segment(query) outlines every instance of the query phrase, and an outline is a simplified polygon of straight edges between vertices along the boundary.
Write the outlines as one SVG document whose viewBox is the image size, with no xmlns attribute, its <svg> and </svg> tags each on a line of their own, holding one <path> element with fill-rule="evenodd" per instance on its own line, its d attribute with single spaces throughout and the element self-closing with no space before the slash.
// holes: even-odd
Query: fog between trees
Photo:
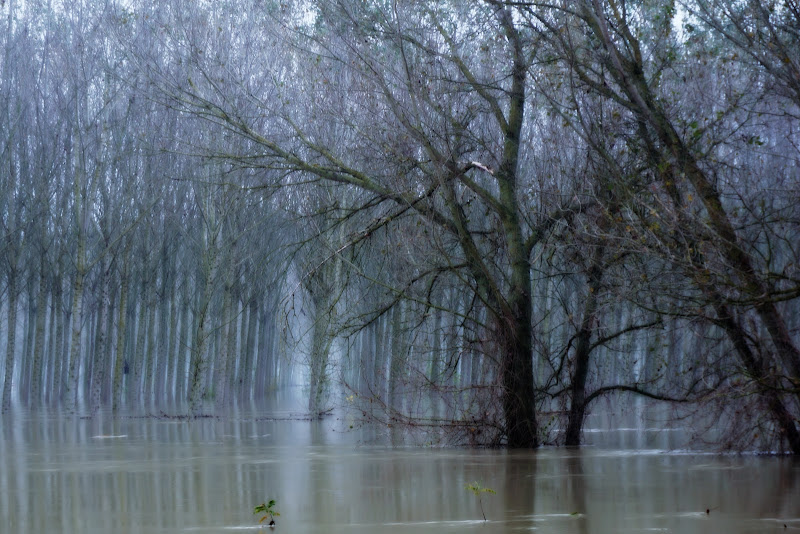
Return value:
<svg viewBox="0 0 800 534">
<path fill-rule="evenodd" d="M 410 429 L 435 429 L 444 442 L 532 447 L 545 443 L 578 445 L 585 416 L 598 402 L 617 410 L 639 394 L 671 404 L 701 436 L 725 447 L 800 452 L 800 268 L 800 5 L 794 0 L 579 1 L 549 3 L 504 1 L 385 1 L 55 2 L 5 1 L 0 72 L 0 294 L 3 412 L 15 404 L 76 410 L 175 410 L 195 416 L 302 381 L 313 416 L 343 404 L 374 422 Z"/>
</svg>

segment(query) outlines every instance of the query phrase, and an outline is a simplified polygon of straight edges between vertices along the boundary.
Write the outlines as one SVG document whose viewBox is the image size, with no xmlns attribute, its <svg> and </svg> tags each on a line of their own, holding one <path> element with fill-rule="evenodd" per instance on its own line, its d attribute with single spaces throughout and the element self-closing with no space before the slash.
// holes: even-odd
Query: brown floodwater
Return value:
<svg viewBox="0 0 800 534">
<path fill-rule="evenodd" d="M 35 415 L 15 412 L 0 418 L 0 534 L 193 533 L 260 532 L 253 506 L 273 498 L 277 501 L 276 533 L 374 534 L 395 533 L 535 532 L 548 533 L 715 533 L 733 534 L 800 531 L 800 463 L 785 457 L 678 452 L 657 449 L 631 450 L 601 444 L 576 450 L 545 448 L 535 451 L 482 450 L 381 446 L 364 428 L 344 432 L 335 421 L 262 420 L 252 415 L 190 421 L 166 419 L 100 416 L 84 418 L 54 414 Z M 476 496 L 464 486 L 476 481 L 496 492 Z"/>
</svg>

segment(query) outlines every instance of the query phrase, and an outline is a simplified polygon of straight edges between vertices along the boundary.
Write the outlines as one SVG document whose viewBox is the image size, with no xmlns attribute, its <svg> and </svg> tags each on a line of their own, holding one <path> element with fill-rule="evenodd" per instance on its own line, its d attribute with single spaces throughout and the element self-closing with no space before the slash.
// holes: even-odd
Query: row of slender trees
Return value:
<svg viewBox="0 0 800 534">
<path fill-rule="evenodd" d="M 181 155 L 174 140 L 188 141 L 199 133 L 184 135 L 177 114 L 165 111 L 148 85 L 136 82 L 122 51 L 107 30 L 107 11 L 95 12 L 93 3 L 70 6 L 7 3 L 6 9 L 2 71 L 2 178 L 0 182 L 2 213 L 3 412 L 8 410 L 14 398 L 29 404 L 60 403 L 71 409 L 79 402 L 94 409 L 111 406 L 166 403 L 191 396 L 197 407 L 206 396 L 221 402 L 230 394 L 263 392 L 280 384 L 285 365 L 276 357 L 282 325 L 276 318 L 278 283 L 269 253 L 284 245 L 266 193 L 243 194 L 246 174 Z"/>
<path fill-rule="evenodd" d="M 800 9 L 796 1 L 702 0 L 586 0 L 550 3 L 508 1 L 261 1 L 61 4 L 7 1 L 2 62 L 2 311 L 6 323 L 3 401 L 85 403 L 93 407 L 185 401 L 192 415 L 204 413 L 204 402 L 260 397 L 271 387 L 302 380 L 314 415 L 342 401 L 377 422 L 442 430 L 451 441 L 529 447 L 545 442 L 580 444 L 582 425 L 594 401 L 605 396 L 621 406 L 635 394 L 702 410 L 695 424 L 714 420 L 723 445 L 800 452 L 800 389 L 798 237 L 800 184 Z"/>
</svg>

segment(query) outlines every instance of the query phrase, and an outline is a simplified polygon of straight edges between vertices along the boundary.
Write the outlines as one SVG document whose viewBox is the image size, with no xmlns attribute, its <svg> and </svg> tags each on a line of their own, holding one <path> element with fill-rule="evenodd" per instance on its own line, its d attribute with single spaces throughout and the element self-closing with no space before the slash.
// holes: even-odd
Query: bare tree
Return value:
<svg viewBox="0 0 800 534">
<path fill-rule="evenodd" d="M 625 2 L 592 0 L 577 4 L 573 10 L 541 8 L 529 11 L 547 31 L 578 86 L 611 102 L 619 123 L 628 126 L 625 157 L 638 158 L 642 169 L 633 209 L 642 242 L 653 244 L 653 250 L 680 266 L 715 314 L 713 320 L 725 332 L 778 428 L 778 436 L 797 453 L 800 436 L 792 414 L 797 411 L 796 380 L 800 370 L 800 355 L 779 302 L 796 298 L 797 285 L 783 275 L 788 259 L 764 254 L 762 239 L 748 234 L 745 219 L 738 213 L 758 213 L 736 182 L 745 179 L 763 188 L 762 180 L 739 173 L 716 163 L 729 157 L 734 145 L 732 133 L 746 125 L 756 126 L 748 106 L 761 107 L 750 69 L 732 70 L 723 63 L 716 81 L 727 101 L 717 109 L 692 92 L 675 90 L 692 75 L 677 64 L 678 58 L 699 57 L 706 62 L 714 58 L 679 41 L 674 27 L 675 5 L 648 6 Z M 758 137 L 746 137 L 750 146 L 757 144 Z M 749 328 L 749 321 L 758 321 L 759 327 Z M 766 218 L 757 223 L 766 229 Z M 785 236 L 786 226 L 779 233 Z"/>
</svg>

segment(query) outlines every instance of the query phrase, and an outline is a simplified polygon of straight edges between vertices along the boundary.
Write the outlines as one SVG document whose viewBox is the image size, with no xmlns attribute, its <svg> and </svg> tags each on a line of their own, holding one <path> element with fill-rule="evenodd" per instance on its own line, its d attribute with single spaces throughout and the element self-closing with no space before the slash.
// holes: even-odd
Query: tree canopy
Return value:
<svg viewBox="0 0 800 534">
<path fill-rule="evenodd" d="M 172 0 L 163 3 L 7 2 L 0 69 L 2 268 L 3 410 L 14 401 L 100 408 L 178 403 L 193 416 L 300 381 L 306 389 L 310 414 L 321 415 L 340 403 L 381 424 L 429 430 L 454 443 L 535 447 L 542 443 L 580 444 L 583 423 L 599 397 L 623 407 L 634 394 L 665 402 L 700 428 L 714 420 L 720 446 L 800 452 L 799 226 L 800 12 L 796 1 L 702 0 L 581 0 L 576 2 L 337 0 L 234 0 L 212 3 Z"/>
</svg>

